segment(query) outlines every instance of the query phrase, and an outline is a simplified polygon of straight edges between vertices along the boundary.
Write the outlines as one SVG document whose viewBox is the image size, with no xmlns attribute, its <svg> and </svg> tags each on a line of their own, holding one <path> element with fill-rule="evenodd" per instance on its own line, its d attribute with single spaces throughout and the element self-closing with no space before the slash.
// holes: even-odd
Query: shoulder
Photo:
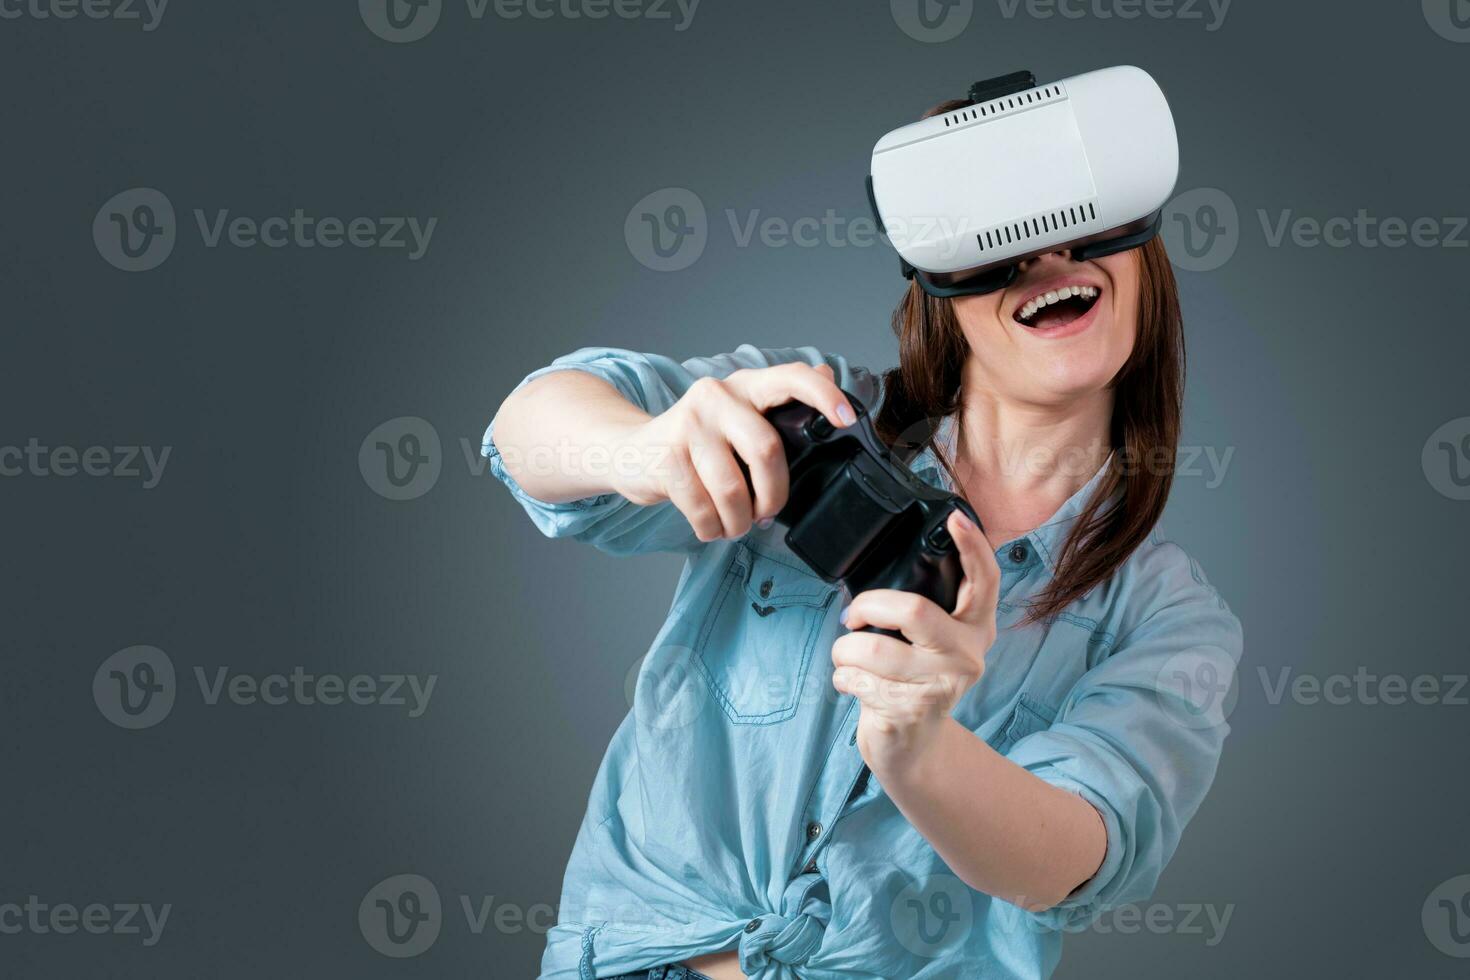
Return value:
<svg viewBox="0 0 1470 980">
<path fill-rule="evenodd" d="M 1242 626 L 1225 599 L 1211 583 L 1197 560 L 1156 528 L 1106 583 L 1082 602 L 1093 606 L 1100 619 L 1106 621 L 1109 633 L 1119 640 L 1161 627 L 1196 630 L 1218 634 L 1221 639 L 1239 642 Z"/>
</svg>

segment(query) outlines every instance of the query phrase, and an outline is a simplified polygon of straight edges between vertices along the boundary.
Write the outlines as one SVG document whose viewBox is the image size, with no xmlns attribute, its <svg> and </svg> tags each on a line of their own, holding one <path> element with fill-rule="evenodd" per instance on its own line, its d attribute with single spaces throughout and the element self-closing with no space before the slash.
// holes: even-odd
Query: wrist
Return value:
<svg viewBox="0 0 1470 980">
<path fill-rule="evenodd" d="M 956 730 L 965 731 L 951 716 L 923 719 L 913 724 L 874 733 L 863 747 L 863 757 L 883 785 L 920 785 L 930 783 L 943 769 L 942 761 Z"/>
<path fill-rule="evenodd" d="M 664 474 L 670 464 L 667 452 L 659 453 L 655 439 L 649 436 L 654 418 L 640 412 L 605 421 L 597 433 L 598 440 L 608 448 L 611 465 L 608 482 L 613 492 L 639 502 L 652 502 L 656 499 L 663 499 Z"/>
</svg>

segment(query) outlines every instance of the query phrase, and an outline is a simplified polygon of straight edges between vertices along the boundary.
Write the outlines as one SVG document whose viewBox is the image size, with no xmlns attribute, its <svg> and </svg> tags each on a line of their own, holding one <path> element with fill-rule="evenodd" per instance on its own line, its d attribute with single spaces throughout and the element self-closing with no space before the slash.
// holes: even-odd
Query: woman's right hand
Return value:
<svg viewBox="0 0 1470 980">
<path fill-rule="evenodd" d="M 822 412 L 833 425 L 842 428 L 855 422 L 855 413 L 835 381 L 831 366 L 790 363 L 767 368 L 738 370 L 721 379 L 710 377 L 697 379 L 671 408 L 632 429 L 624 444 L 630 452 L 617 455 L 641 461 L 613 476 L 614 490 L 636 504 L 647 505 L 668 500 L 685 516 L 700 541 L 742 537 L 754 523 L 768 524 L 785 504 L 789 487 L 785 452 L 778 432 L 762 415 L 768 409 L 795 400 Z M 737 461 L 743 461 L 750 473 L 749 485 Z"/>
</svg>

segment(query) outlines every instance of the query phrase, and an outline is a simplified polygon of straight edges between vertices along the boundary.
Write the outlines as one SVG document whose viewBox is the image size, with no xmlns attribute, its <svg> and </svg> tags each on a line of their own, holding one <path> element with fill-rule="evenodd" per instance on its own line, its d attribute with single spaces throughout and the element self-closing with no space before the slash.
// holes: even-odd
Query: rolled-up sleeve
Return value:
<svg viewBox="0 0 1470 980">
<path fill-rule="evenodd" d="M 1187 581 L 1160 603 L 1160 607 L 1118 641 L 1109 656 L 1082 676 L 1063 703 L 1051 727 L 1018 740 L 1007 756 L 1046 781 L 1081 796 L 1097 809 L 1107 830 L 1106 856 L 1094 876 L 1055 907 L 1031 914 L 1042 926 L 1058 929 L 1081 927 L 1106 909 L 1148 898 L 1177 846 L 1184 828 L 1202 803 L 1215 775 L 1228 726 L 1228 694 L 1243 647 L 1240 622 L 1208 586 L 1185 575 Z"/>
<path fill-rule="evenodd" d="M 871 407 L 878 394 L 877 379 L 864 368 L 851 366 L 843 357 L 825 354 L 811 346 L 768 350 L 745 344 L 731 353 L 679 361 L 666 356 L 605 347 L 588 347 L 564 356 L 524 377 L 515 391 L 542 375 L 561 370 L 582 370 L 610 383 L 628 401 L 653 416 L 668 410 L 700 377 L 723 378 L 737 370 L 762 368 L 793 362 L 832 366 L 837 383 Z M 527 493 L 509 473 L 494 439 L 495 420 L 490 421 L 481 446 L 493 475 L 505 484 L 544 535 L 555 538 L 568 537 L 591 544 L 612 554 L 694 550 L 701 544 L 683 515 L 668 502 L 644 506 L 612 493 L 559 503 L 544 502 Z"/>
</svg>

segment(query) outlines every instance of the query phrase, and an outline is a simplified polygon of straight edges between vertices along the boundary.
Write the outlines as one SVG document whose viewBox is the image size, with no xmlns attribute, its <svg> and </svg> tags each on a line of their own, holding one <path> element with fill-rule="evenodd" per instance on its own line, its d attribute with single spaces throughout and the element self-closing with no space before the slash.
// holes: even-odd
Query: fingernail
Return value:
<svg viewBox="0 0 1470 980">
<path fill-rule="evenodd" d="M 769 517 L 758 520 L 757 525 L 762 529 L 767 529 L 772 526 L 774 519 Z"/>
<path fill-rule="evenodd" d="M 852 425 L 856 420 L 855 413 L 850 405 L 845 402 L 837 408 L 837 415 L 844 425 Z"/>
<path fill-rule="evenodd" d="M 849 615 L 849 607 L 845 606 L 840 610 L 839 621 L 841 624 L 846 625 Z"/>
</svg>

